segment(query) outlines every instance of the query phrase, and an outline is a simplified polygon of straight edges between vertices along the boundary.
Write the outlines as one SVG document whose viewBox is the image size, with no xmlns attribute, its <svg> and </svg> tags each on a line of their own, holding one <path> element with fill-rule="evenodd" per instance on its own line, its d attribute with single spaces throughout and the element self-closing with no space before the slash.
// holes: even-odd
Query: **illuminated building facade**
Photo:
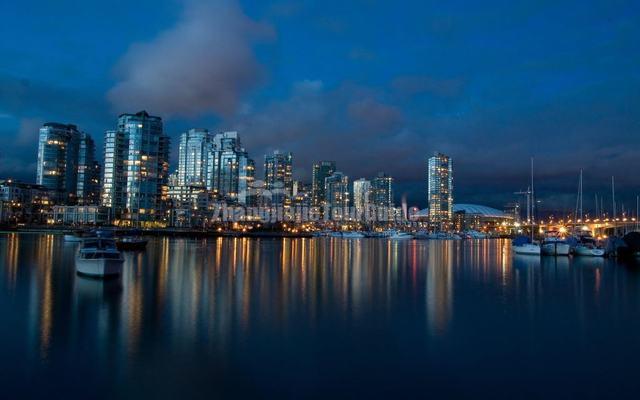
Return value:
<svg viewBox="0 0 640 400">
<path fill-rule="evenodd" d="M 313 164 L 312 179 L 312 205 L 316 207 L 322 206 L 327 202 L 325 191 L 325 182 L 326 178 L 332 175 L 336 170 L 336 163 L 333 161 L 321 161 Z"/>
<path fill-rule="evenodd" d="M 325 184 L 326 206 L 331 207 L 331 215 L 333 219 L 342 219 L 348 213 L 349 201 L 349 178 L 340 171 L 335 171 L 334 173 L 325 179 Z"/>
<path fill-rule="evenodd" d="M 292 153 L 289 152 L 285 153 L 276 150 L 271 154 L 265 155 L 264 167 L 265 173 L 265 188 L 271 192 L 272 199 L 271 200 L 273 205 L 283 205 L 287 206 L 291 205 L 291 200 L 293 192 L 292 161 Z"/>
<path fill-rule="evenodd" d="M 179 185 L 200 185 L 205 186 L 207 179 L 207 164 L 210 158 L 210 153 L 212 150 L 214 134 L 205 129 L 191 129 L 181 134 L 179 146 L 179 155 L 178 159 L 179 163 L 177 172 Z"/>
<path fill-rule="evenodd" d="M 100 199 L 100 166 L 95 158 L 95 144 L 91 136 L 85 133 L 81 133 L 79 143 L 77 184 L 76 195 L 79 205 L 95 205 L 99 203 Z"/>
<path fill-rule="evenodd" d="M 371 181 L 367 180 L 364 178 L 360 178 L 360 179 L 353 181 L 353 206 L 357 215 L 361 216 L 365 214 L 367 208 L 371 203 L 370 199 L 371 191 Z"/>
<path fill-rule="evenodd" d="M 377 207 L 383 207 L 390 208 L 394 206 L 393 195 L 393 178 L 381 172 L 371 181 L 371 193 L 370 200 L 373 205 Z"/>
<path fill-rule="evenodd" d="M 50 122 L 43 125 L 39 132 L 39 137 L 37 163 L 37 174 L 36 183 L 45 187 L 51 191 L 53 200 L 57 203 L 75 203 L 78 178 L 78 153 L 80 138 L 80 133 L 75 125 Z"/>
<path fill-rule="evenodd" d="M 427 196 L 429 211 L 429 222 L 436 224 L 441 224 L 451 222 L 453 215 L 453 185 L 452 162 L 449 156 L 436 152 L 432 157 L 428 158 L 427 165 L 427 176 L 428 183 Z"/>
<path fill-rule="evenodd" d="M 228 202 L 248 205 L 250 197 L 250 186 L 253 182 L 255 177 L 255 164 L 253 160 L 249 158 L 247 151 L 242 147 L 240 138 L 237 132 L 225 132 L 216 134 L 213 139 L 213 146 L 208 156 L 207 165 L 207 189 L 215 192 Z"/>
<path fill-rule="evenodd" d="M 164 217 L 164 203 L 167 199 L 168 181 L 169 137 L 163 133 L 163 125 L 161 117 L 151 116 L 144 110 L 135 114 L 123 114 L 119 116 L 117 130 L 105 132 L 104 166 L 102 200 L 102 204 L 111 209 L 112 218 L 125 220 L 135 225 L 141 222 L 158 221 Z"/>
</svg>

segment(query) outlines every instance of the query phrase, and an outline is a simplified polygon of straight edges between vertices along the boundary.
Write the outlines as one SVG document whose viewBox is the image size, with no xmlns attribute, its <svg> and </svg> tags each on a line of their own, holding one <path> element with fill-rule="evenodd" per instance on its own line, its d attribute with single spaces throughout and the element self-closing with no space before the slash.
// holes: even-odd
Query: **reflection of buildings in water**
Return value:
<svg viewBox="0 0 640 400">
<path fill-rule="evenodd" d="M 43 235 L 38 237 L 36 248 L 36 262 L 38 287 L 33 289 L 36 296 L 39 291 L 41 295 L 38 303 L 32 302 L 32 307 L 39 307 L 39 313 L 38 321 L 39 328 L 40 358 L 47 359 L 52 337 L 51 337 L 53 325 L 53 308 L 54 304 L 53 293 L 52 272 L 54 235 Z"/>
<path fill-rule="evenodd" d="M 15 290 L 18 266 L 18 258 L 20 247 L 19 235 L 15 233 L 10 233 L 5 237 L 6 246 L 0 249 L 1 252 L 6 247 L 6 252 L 4 256 L 4 268 L 7 280 L 6 285 L 6 289 L 12 292 Z"/>
<path fill-rule="evenodd" d="M 436 334 L 444 334 L 452 317 L 453 277 L 453 264 L 452 253 L 454 245 L 452 241 L 430 241 L 428 249 L 426 279 L 426 300 L 428 324 L 431 331 Z"/>
</svg>

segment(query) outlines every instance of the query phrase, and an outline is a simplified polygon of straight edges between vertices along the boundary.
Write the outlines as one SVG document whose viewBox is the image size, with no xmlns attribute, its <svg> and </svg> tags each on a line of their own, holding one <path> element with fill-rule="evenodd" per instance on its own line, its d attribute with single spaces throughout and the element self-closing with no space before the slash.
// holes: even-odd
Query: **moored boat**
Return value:
<svg viewBox="0 0 640 400">
<path fill-rule="evenodd" d="M 580 243 L 575 246 L 574 251 L 574 255 L 578 256 L 582 256 L 603 257 L 605 254 L 605 250 L 597 247 L 593 244 L 589 243 Z"/>
<path fill-rule="evenodd" d="M 82 246 L 78 251 L 75 262 L 77 273 L 83 275 L 92 277 L 101 278 L 120 275 L 122 271 L 122 267 L 124 260 L 120 252 L 118 251 L 114 240 L 110 238 L 95 237 L 82 240 Z"/>
<path fill-rule="evenodd" d="M 570 254 L 571 248 L 570 244 L 566 242 L 559 232 L 555 231 L 547 231 L 547 236 L 544 240 L 542 246 L 542 254 L 550 256 L 569 256 Z"/>
<path fill-rule="evenodd" d="M 535 242 L 524 236 L 515 238 L 512 242 L 512 249 L 515 254 L 526 255 L 541 255 L 541 248 L 539 243 Z"/>
<path fill-rule="evenodd" d="M 396 240 L 400 240 L 413 239 L 413 235 L 409 233 L 400 231 L 389 231 L 389 235 L 386 237 L 389 239 Z"/>
</svg>

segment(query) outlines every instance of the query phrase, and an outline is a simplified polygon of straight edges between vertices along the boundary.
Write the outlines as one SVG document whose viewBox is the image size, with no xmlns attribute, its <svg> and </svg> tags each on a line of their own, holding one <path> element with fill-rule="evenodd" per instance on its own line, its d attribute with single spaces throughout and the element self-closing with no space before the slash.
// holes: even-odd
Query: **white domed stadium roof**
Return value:
<svg viewBox="0 0 640 400">
<path fill-rule="evenodd" d="M 453 212 L 464 212 L 468 214 L 480 215 L 484 217 L 505 218 L 509 218 L 510 216 L 501 211 L 497 209 L 481 205 L 469 204 L 453 204 Z"/>
<path fill-rule="evenodd" d="M 484 217 L 493 218 L 511 218 L 511 216 L 507 214 L 500 210 L 486 206 L 473 204 L 453 204 L 453 212 L 465 212 L 466 214 L 477 215 Z M 429 213 L 428 207 L 421 210 L 414 214 L 414 217 L 420 218 L 421 217 L 428 217 Z"/>
</svg>

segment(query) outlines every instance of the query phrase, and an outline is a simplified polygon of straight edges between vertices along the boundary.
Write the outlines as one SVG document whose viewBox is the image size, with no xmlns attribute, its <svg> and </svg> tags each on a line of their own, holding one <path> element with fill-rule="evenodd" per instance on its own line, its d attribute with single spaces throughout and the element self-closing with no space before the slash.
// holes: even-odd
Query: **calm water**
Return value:
<svg viewBox="0 0 640 400">
<path fill-rule="evenodd" d="M 507 240 L 463 241 L 456 242 L 318 239 L 153 239 L 145 253 L 127 253 L 124 274 L 120 280 L 104 282 L 77 277 L 74 271 L 75 244 L 64 243 L 61 236 L 0 234 L 0 388 L 3 398 L 65 395 L 69 398 L 157 398 L 274 397 L 439 397 L 486 396 L 499 397 L 636 396 L 640 353 L 640 267 L 601 259 L 512 258 Z"/>
</svg>

